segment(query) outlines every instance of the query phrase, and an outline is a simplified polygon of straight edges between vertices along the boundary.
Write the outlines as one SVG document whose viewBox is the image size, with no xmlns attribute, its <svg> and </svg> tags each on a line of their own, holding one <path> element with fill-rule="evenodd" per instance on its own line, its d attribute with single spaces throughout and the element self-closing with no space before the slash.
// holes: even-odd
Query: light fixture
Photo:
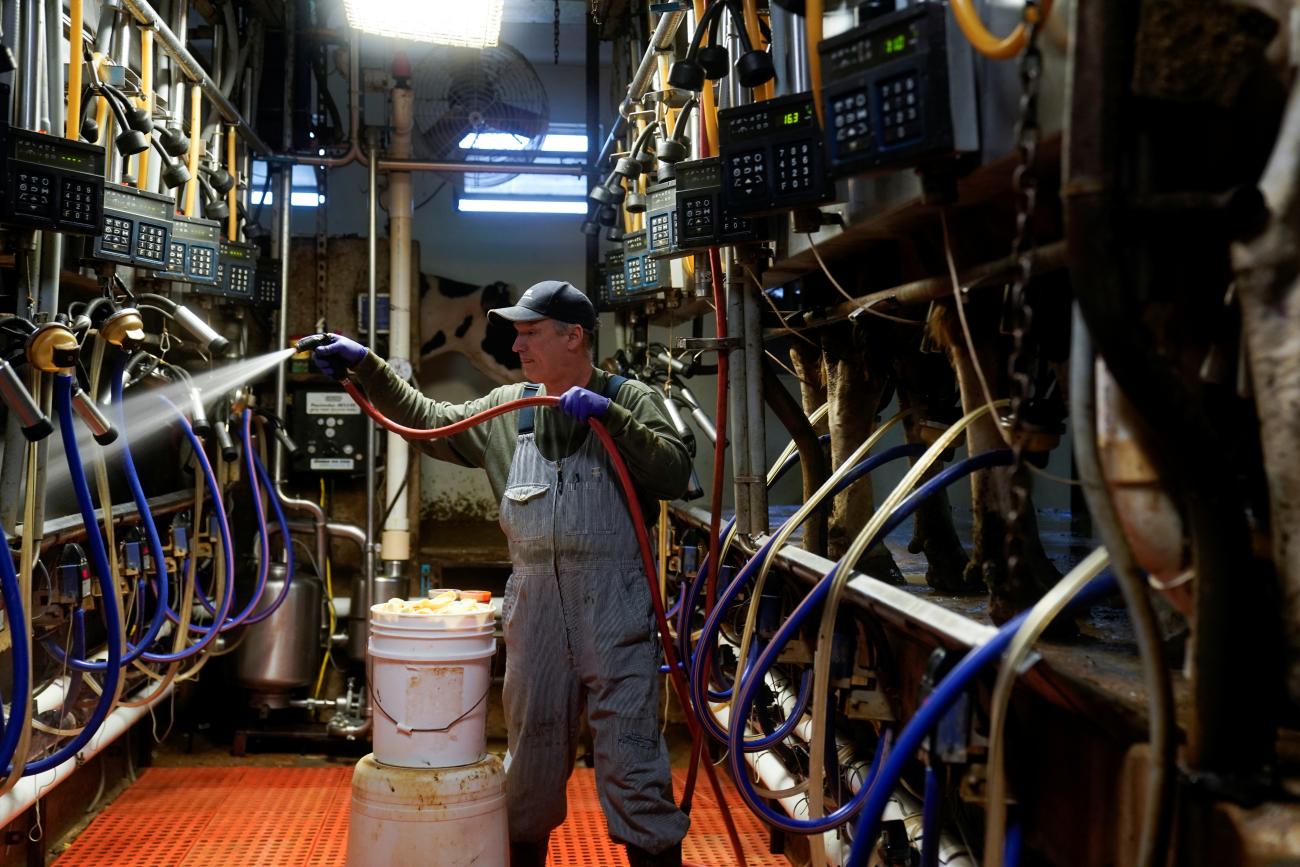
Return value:
<svg viewBox="0 0 1300 867">
<path fill-rule="evenodd" d="M 476 213 L 554 214 L 567 214 L 584 215 L 588 212 L 586 202 L 580 199 L 542 198 L 531 199 L 475 198 L 462 197 L 458 199 L 457 205 L 459 212 Z"/>
<path fill-rule="evenodd" d="M 349 25 L 363 32 L 404 40 L 476 48 L 492 47 L 498 44 L 504 0 L 367 0 L 343 0 Z"/>
</svg>

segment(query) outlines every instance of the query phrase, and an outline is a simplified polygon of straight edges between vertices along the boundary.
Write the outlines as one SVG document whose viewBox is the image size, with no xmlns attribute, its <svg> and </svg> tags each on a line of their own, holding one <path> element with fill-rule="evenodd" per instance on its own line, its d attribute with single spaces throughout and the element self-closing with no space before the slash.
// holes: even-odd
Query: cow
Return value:
<svg viewBox="0 0 1300 867">
<path fill-rule="evenodd" d="M 477 369 L 494 382 L 501 384 L 522 381 L 521 363 L 512 348 L 515 337 L 513 326 L 495 321 L 486 315 L 490 309 L 511 304 L 515 296 L 514 287 L 499 281 L 481 286 L 421 272 L 419 286 L 419 334 L 422 340 L 418 357 L 422 363 L 447 352 L 460 352 Z"/>
</svg>

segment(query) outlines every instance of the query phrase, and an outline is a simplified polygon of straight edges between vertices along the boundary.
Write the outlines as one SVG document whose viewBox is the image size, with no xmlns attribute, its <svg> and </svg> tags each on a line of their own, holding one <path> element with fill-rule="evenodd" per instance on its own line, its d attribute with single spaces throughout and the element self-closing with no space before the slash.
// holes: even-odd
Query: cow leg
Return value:
<svg viewBox="0 0 1300 867">
<path fill-rule="evenodd" d="M 804 414 L 810 415 L 827 402 L 825 370 L 820 349 L 802 341 L 795 340 L 790 350 L 792 367 L 800 381 L 800 397 Z M 809 521 L 804 527 L 804 549 L 823 554 L 827 552 L 828 521 Z M 805 501 L 812 494 L 805 485 Z"/>
<path fill-rule="evenodd" d="M 878 405 L 888 386 L 888 365 L 880 365 L 873 370 L 859 346 L 854 326 L 846 324 L 825 329 L 821 336 L 827 376 L 832 462 L 837 469 L 873 431 Z M 839 559 L 868 521 L 874 509 L 874 494 L 869 476 L 860 480 L 836 497 L 831 516 L 828 544 L 829 559 Z M 861 569 L 876 578 L 895 584 L 903 583 L 903 575 L 882 541 L 866 552 L 858 564 Z"/>
<path fill-rule="evenodd" d="M 924 553 L 927 562 L 926 583 L 934 589 L 950 593 L 982 592 L 982 581 L 971 586 L 966 579 L 968 558 L 952 521 L 951 505 L 945 490 L 941 490 L 925 501 L 915 513 L 913 533 L 907 549 L 912 553 Z M 915 359 L 900 358 L 900 375 L 898 393 L 900 410 L 918 409 L 904 418 L 906 440 L 910 443 L 921 442 L 920 426 L 925 410 L 924 404 L 914 400 L 909 376 L 916 373 Z M 920 481 L 922 485 L 941 470 L 943 462 L 937 462 Z"/>
</svg>

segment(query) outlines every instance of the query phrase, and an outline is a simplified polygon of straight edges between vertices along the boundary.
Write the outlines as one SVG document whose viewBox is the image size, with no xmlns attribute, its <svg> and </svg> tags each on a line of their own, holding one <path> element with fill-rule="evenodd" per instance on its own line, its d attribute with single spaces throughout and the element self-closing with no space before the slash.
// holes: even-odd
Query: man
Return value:
<svg viewBox="0 0 1300 867">
<path fill-rule="evenodd" d="M 560 395 L 559 409 L 506 413 L 456 436 L 418 444 L 435 458 L 485 469 L 496 496 L 513 566 L 502 610 L 507 657 L 504 699 L 509 741 L 506 787 L 513 867 L 545 864 L 548 837 L 566 816 L 566 782 L 572 770 L 581 714 L 585 711 L 594 739 L 598 792 L 612 837 L 627 846 L 630 865 L 681 865 L 681 843 L 690 821 L 674 804 L 666 749 L 657 724 L 658 666 L 651 601 L 634 528 L 604 448 L 585 422 L 600 417 L 612 436 L 646 504 L 683 495 L 692 469 L 687 449 L 674 432 L 659 394 L 647 385 L 610 376 L 590 363 L 597 315 L 588 297 L 567 282 L 545 281 L 530 288 L 515 306 L 490 310 L 489 315 L 512 323 L 518 333 L 513 347 L 531 384 L 505 385 L 476 400 L 460 405 L 433 401 L 399 379 L 381 359 L 353 341 L 339 337 L 313 350 L 317 366 L 332 375 L 343 367 L 351 370 L 378 409 L 399 423 L 420 428 L 441 427 L 529 393 Z"/>
</svg>

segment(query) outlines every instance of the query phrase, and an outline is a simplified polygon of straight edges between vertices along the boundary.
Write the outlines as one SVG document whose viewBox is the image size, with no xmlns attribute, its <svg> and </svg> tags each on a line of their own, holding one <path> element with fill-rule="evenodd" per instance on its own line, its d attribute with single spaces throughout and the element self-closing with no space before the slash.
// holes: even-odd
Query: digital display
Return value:
<svg viewBox="0 0 1300 867">
<path fill-rule="evenodd" d="M 251 247 L 223 242 L 220 248 L 220 254 L 222 258 L 238 260 L 251 260 L 253 257 Z"/>
<path fill-rule="evenodd" d="M 781 128 L 795 128 L 810 125 L 813 119 L 813 107 L 810 101 L 807 105 L 797 108 L 780 110 L 774 113 L 774 124 Z"/>
<path fill-rule="evenodd" d="M 215 244 L 219 241 L 220 229 L 218 223 L 193 219 L 185 219 L 176 217 L 173 227 L 173 237 L 180 239 L 196 241 L 205 241 Z"/>
<path fill-rule="evenodd" d="M 646 233 L 642 231 L 625 236 L 624 247 L 624 253 L 637 253 L 645 250 L 647 245 Z"/>
<path fill-rule="evenodd" d="M 913 53 L 917 50 L 919 42 L 916 26 L 912 23 L 871 35 L 868 53 L 868 60 L 874 62 L 897 59 Z"/>
<path fill-rule="evenodd" d="M 106 186 L 104 197 L 104 208 L 128 213 L 135 216 L 142 216 L 163 221 L 170 222 L 174 205 L 170 198 L 153 198 L 148 194 L 137 191 L 126 191 L 130 188 Z"/>
<path fill-rule="evenodd" d="M 83 150 L 63 140 L 33 133 L 31 138 L 20 135 L 14 135 L 13 154 L 16 159 L 52 167 L 95 174 L 103 174 L 103 154 L 99 149 Z M 11 130 L 11 135 L 20 131 Z"/>
<path fill-rule="evenodd" d="M 716 156 L 701 160 L 693 161 L 689 163 L 679 163 L 675 170 L 676 186 L 678 191 L 685 191 L 707 187 L 717 187 L 721 184 L 720 171 L 720 164 Z"/>
<path fill-rule="evenodd" d="M 842 38 L 837 37 L 835 43 L 823 50 L 823 68 L 828 79 L 834 81 L 860 70 L 865 70 L 917 54 L 922 50 L 922 30 L 916 20 L 877 25 L 866 25 L 852 32 L 857 38 L 847 35 Z"/>
</svg>

